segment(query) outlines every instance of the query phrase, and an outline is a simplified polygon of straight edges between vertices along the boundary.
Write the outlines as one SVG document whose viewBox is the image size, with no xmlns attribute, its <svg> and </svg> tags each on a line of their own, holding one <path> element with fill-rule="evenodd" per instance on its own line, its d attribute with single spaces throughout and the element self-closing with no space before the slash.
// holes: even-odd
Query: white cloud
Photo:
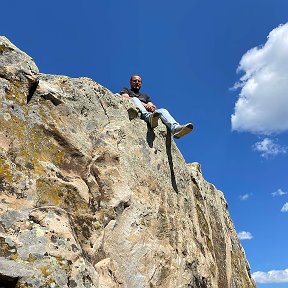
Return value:
<svg viewBox="0 0 288 288">
<path fill-rule="evenodd" d="M 284 269 L 286 270 L 272 270 L 268 272 L 263 272 L 259 271 L 252 273 L 252 276 L 257 283 L 288 283 L 288 269 Z"/>
<path fill-rule="evenodd" d="M 243 194 L 245 195 L 241 195 L 239 196 L 240 200 L 244 201 L 248 199 L 250 196 L 250 194 Z"/>
<path fill-rule="evenodd" d="M 273 197 L 278 196 L 282 196 L 287 194 L 288 193 L 282 190 L 283 189 L 279 189 L 276 191 L 271 193 Z"/>
<path fill-rule="evenodd" d="M 253 145 L 253 149 L 256 151 L 260 152 L 262 157 L 268 158 L 270 156 L 276 156 L 279 154 L 286 154 L 287 152 L 287 147 L 282 146 L 276 143 L 271 139 L 266 137 L 261 141 L 257 142 Z"/>
<path fill-rule="evenodd" d="M 251 233 L 250 232 L 242 231 L 237 233 L 239 239 L 242 240 L 251 240 L 253 237 Z"/>
<path fill-rule="evenodd" d="M 288 212 L 288 202 L 286 202 L 281 209 L 281 212 Z"/>
<path fill-rule="evenodd" d="M 280 133 L 288 130 L 288 72 L 288 22 L 284 25 L 281 25 L 270 32 L 266 42 L 263 46 L 255 47 L 244 54 L 239 64 L 238 71 L 243 71 L 244 75 L 240 78 L 240 82 L 234 85 L 235 88 L 242 88 L 234 109 L 234 113 L 231 117 L 232 128 L 233 130 L 250 132 L 258 134 L 270 135 L 272 133 Z"/>
</svg>

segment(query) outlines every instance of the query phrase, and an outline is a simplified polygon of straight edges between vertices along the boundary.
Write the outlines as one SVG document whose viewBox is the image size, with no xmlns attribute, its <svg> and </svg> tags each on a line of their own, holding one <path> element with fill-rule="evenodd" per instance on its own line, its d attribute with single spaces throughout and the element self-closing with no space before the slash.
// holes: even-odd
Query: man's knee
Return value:
<svg viewBox="0 0 288 288">
<path fill-rule="evenodd" d="M 162 108 L 158 109 L 156 111 L 161 114 L 169 112 L 166 110 L 168 109 Z"/>
</svg>

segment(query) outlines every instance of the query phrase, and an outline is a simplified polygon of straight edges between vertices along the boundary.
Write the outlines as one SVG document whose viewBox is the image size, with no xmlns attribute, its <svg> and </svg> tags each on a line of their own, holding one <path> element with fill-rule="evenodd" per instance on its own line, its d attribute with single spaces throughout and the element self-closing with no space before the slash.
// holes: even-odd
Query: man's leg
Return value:
<svg viewBox="0 0 288 288">
<path fill-rule="evenodd" d="M 167 110 L 163 108 L 159 108 L 161 109 L 157 109 L 156 112 L 160 113 L 160 117 L 163 122 L 169 129 L 173 134 L 173 130 L 178 126 L 180 126 L 178 122 L 172 117 L 168 110 Z"/>
<path fill-rule="evenodd" d="M 142 118 L 147 122 L 149 118 L 149 117 L 152 113 L 147 111 L 140 100 L 136 97 L 132 97 L 132 100 L 139 109 L 141 113 Z"/>
<path fill-rule="evenodd" d="M 188 123 L 184 125 L 180 125 L 171 115 L 166 109 L 161 108 L 156 110 L 160 115 L 160 117 L 163 122 L 170 130 L 174 138 L 178 139 L 184 136 L 189 133 L 193 130 L 193 125 L 192 123 Z"/>
</svg>

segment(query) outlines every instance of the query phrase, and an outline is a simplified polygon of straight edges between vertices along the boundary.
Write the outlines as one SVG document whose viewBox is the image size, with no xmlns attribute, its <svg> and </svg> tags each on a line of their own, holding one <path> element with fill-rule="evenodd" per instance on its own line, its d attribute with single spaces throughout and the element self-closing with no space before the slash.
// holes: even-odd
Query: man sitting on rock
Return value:
<svg viewBox="0 0 288 288">
<path fill-rule="evenodd" d="M 136 74 L 130 77 L 130 83 L 131 89 L 124 88 L 120 91 L 120 95 L 128 99 L 132 99 L 135 104 L 139 109 L 141 113 L 141 118 L 145 120 L 148 124 L 149 123 L 152 129 L 157 127 L 159 118 L 161 118 L 162 122 L 166 125 L 171 132 L 174 138 L 178 139 L 192 131 L 193 127 L 192 123 L 188 123 L 184 125 L 181 125 L 177 122 L 175 120 L 166 109 L 160 108 L 162 109 L 157 109 L 155 105 L 151 101 L 150 97 L 148 95 L 140 93 L 140 91 L 142 84 L 142 78 Z"/>
</svg>

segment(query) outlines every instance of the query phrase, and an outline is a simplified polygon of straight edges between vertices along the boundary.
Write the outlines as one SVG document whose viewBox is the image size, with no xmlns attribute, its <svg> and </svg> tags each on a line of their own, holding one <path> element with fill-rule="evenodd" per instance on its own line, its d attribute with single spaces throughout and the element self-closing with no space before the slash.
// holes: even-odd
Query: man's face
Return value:
<svg viewBox="0 0 288 288">
<path fill-rule="evenodd" d="M 130 81 L 130 85 L 132 90 L 140 90 L 142 84 L 142 80 L 140 76 L 135 76 L 137 75 L 133 76 L 132 77 Z"/>
</svg>

